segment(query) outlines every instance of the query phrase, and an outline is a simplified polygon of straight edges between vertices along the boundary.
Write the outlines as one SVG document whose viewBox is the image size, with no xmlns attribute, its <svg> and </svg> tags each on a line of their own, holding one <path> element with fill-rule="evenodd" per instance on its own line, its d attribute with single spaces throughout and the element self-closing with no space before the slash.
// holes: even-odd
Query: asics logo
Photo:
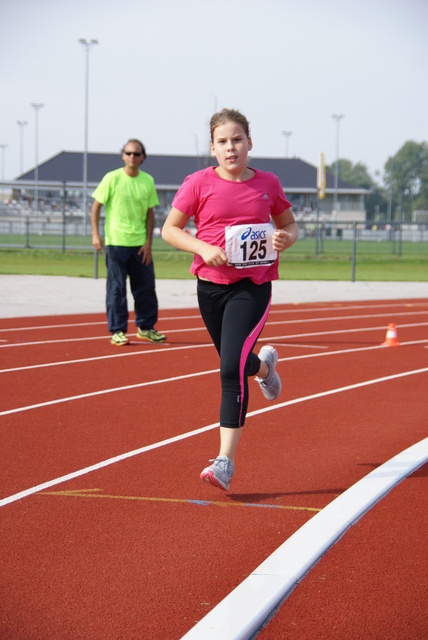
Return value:
<svg viewBox="0 0 428 640">
<path fill-rule="evenodd" d="M 266 230 L 261 230 L 253 231 L 252 227 L 248 227 L 242 234 L 241 236 L 241 240 L 246 240 L 248 237 L 252 240 L 266 239 Z"/>
</svg>

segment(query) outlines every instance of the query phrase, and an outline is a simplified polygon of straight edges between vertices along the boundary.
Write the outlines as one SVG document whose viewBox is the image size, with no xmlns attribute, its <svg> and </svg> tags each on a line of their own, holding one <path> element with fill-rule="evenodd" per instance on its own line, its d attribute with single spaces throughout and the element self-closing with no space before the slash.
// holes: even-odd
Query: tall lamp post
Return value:
<svg viewBox="0 0 428 640">
<path fill-rule="evenodd" d="M 338 200 L 338 172 L 339 150 L 339 139 L 340 121 L 344 116 L 344 114 L 333 114 L 332 118 L 336 120 L 336 160 L 334 182 L 334 202 L 333 209 L 337 218 Z"/>
<path fill-rule="evenodd" d="M 38 154 L 39 150 L 38 147 L 39 143 L 38 126 L 38 118 L 39 110 L 45 106 L 41 103 L 31 103 L 31 107 L 35 110 L 35 170 L 34 174 L 35 188 L 35 214 L 38 210 Z"/>
<path fill-rule="evenodd" d="M 23 152 L 24 148 L 23 141 L 23 132 L 24 126 L 25 126 L 29 123 L 26 121 L 22 121 L 18 120 L 17 123 L 20 128 L 20 173 L 22 176 L 23 172 Z"/>
<path fill-rule="evenodd" d="M 2 158 L 1 167 L 1 180 L 4 181 L 5 179 L 5 151 L 8 146 L 7 144 L 0 144 L 1 154 Z"/>
<path fill-rule="evenodd" d="M 78 41 L 85 49 L 86 56 L 85 57 L 85 105 L 84 128 L 84 143 L 83 166 L 83 207 L 85 226 L 86 231 L 87 203 L 87 166 L 88 144 L 88 115 L 89 93 L 89 56 L 91 47 L 98 44 L 98 41 L 94 39 L 88 40 L 82 38 Z"/>
<path fill-rule="evenodd" d="M 289 138 L 292 134 L 292 131 L 282 131 L 282 136 L 283 134 L 286 138 L 286 144 L 285 151 L 286 149 L 285 157 L 288 158 L 289 156 Z"/>
</svg>

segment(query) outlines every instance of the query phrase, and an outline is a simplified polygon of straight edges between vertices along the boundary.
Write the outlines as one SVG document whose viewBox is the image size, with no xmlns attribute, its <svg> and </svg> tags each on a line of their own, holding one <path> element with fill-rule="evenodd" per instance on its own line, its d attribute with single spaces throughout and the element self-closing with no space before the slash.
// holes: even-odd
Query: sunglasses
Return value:
<svg viewBox="0 0 428 640">
<path fill-rule="evenodd" d="M 136 157 L 139 157 L 143 154 L 140 152 L 134 152 L 124 151 L 124 154 L 128 156 L 130 156 L 132 155 Z"/>
</svg>

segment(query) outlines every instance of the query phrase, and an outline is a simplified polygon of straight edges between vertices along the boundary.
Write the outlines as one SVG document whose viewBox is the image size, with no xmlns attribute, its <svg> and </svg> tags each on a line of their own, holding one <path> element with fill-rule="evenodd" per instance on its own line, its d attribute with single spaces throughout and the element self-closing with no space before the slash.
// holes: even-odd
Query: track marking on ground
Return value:
<svg viewBox="0 0 428 640">
<path fill-rule="evenodd" d="M 127 496 L 103 494 L 101 489 L 98 488 L 94 489 L 84 489 L 60 491 L 45 491 L 38 494 L 41 496 L 49 496 L 72 497 L 100 499 L 150 502 L 179 503 L 190 504 L 200 506 L 237 507 L 243 507 L 290 510 L 317 512 L 321 511 L 321 508 L 262 503 L 240 502 L 230 501 L 228 502 L 196 499 L 172 498 L 144 496 Z"/>
<path fill-rule="evenodd" d="M 65 328 L 86 327 L 97 326 L 101 325 L 106 326 L 106 319 L 101 321 L 95 321 L 81 322 L 46 325 L 35 325 L 23 327 L 18 327 L 0 328 L 0 332 L 10 332 L 44 330 L 48 330 Z M 195 319 L 201 319 L 200 313 L 195 315 L 174 316 L 168 317 L 163 317 L 159 318 L 159 322 Z"/>
<path fill-rule="evenodd" d="M 0 412 L 0 416 L 8 415 L 41 408 L 72 401 L 78 400 L 139 388 L 173 382 L 184 379 L 191 378 L 218 373 L 220 369 L 213 369 L 200 372 L 186 374 L 181 376 L 149 381 L 121 387 L 110 388 L 106 389 L 73 396 L 68 396 L 31 405 L 27 405 L 6 410 Z M 278 360 L 280 362 L 347 354 L 351 353 L 384 349 L 386 348 L 381 344 L 372 346 L 338 350 L 319 353 L 285 357 Z M 402 342 L 401 346 L 421 344 L 428 342 L 428 338 L 422 340 Z M 69 364 L 73 361 L 65 361 L 67 362 L 42 365 L 33 365 L 27 368 L 33 368 Z M 5 373 L 13 371 L 25 370 L 27 367 L 0 371 L 0 373 Z M 134 352 L 128 355 L 147 355 L 155 352 L 153 351 L 140 353 Z M 191 349 L 198 348 L 202 345 L 183 347 L 183 349 Z M 206 344 L 201 346 L 213 348 L 213 344 Z M 86 362 L 92 359 L 86 359 L 73 362 Z M 180 350 L 181 346 L 170 350 Z M 272 339 L 268 341 L 272 344 Z"/>
<path fill-rule="evenodd" d="M 67 365 L 72 364 L 79 364 L 94 361 L 99 361 L 116 358 L 139 356 L 144 356 L 154 354 L 164 353 L 166 349 L 158 350 L 157 347 L 149 350 L 128 352 L 122 353 L 117 353 L 99 356 L 63 361 L 45 363 L 0 370 L 0 373 L 5 373 L 42 368 Z M 189 345 L 168 348 L 166 352 L 179 351 L 193 349 L 212 347 L 212 343 L 203 343 L 199 344 Z"/>
<path fill-rule="evenodd" d="M 343 316 L 345 315 L 308 318 L 304 318 L 289 320 L 268 321 L 266 324 L 270 326 L 277 325 L 297 324 L 302 323 L 307 324 L 323 322 L 333 322 L 353 320 L 360 320 L 388 317 L 391 315 L 389 311 L 388 313 L 376 314 L 372 313 L 357 315 Z M 426 311 L 408 312 L 394 312 L 394 318 L 400 316 L 412 317 L 420 315 L 428 315 L 428 308 Z"/>
<path fill-rule="evenodd" d="M 362 319 L 370 319 L 384 317 L 390 314 L 365 314 L 356 316 L 333 316 L 294 320 L 272 321 L 267 321 L 266 326 L 282 325 L 308 323 L 332 322 Z M 11 343 L 0 345 L 0 348 L 6 348 L 28 346 L 35 346 L 45 344 L 49 344 L 68 343 L 101 340 L 107 340 L 106 335 L 96 336 L 58 339 Z M 205 327 L 202 323 L 199 327 L 195 327 L 179 329 L 174 329 L 164 330 L 169 334 L 173 334 L 206 331 Z M 418 312 L 403 312 L 395 313 L 394 316 L 404 316 L 427 315 L 428 311 L 420 311 Z M 428 323 L 422 323 L 420 324 L 401 324 L 400 327 L 426 326 Z M 325 332 L 317 332 L 321 335 L 336 333 L 336 330 Z M 344 332 L 354 332 L 359 329 L 350 329 L 340 331 Z M 379 329 L 382 327 L 370 327 L 363 330 L 372 330 Z M 156 345 L 159 347 L 168 345 L 167 341 L 161 345 Z M 137 338 L 136 344 L 142 344 Z M 301 334 L 302 335 L 312 335 L 311 333 Z M 12 331 L 8 329 L 9 334 Z M 296 337 L 292 335 L 288 337 Z"/>
<path fill-rule="evenodd" d="M 260 337 L 258 341 L 265 342 L 287 338 L 296 338 L 331 335 L 357 333 L 376 331 L 383 331 L 387 328 L 383 326 L 374 326 L 370 327 L 359 327 L 348 329 L 337 329 L 326 331 L 321 331 L 291 334 L 284 334 L 271 337 Z M 11 343 L 0 345 L 0 349 L 8 348 L 57 344 L 76 342 L 101 340 L 106 340 L 106 335 L 84 338 L 77 338 L 49 340 L 34 342 Z M 187 348 L 189 347 L 171 347 L 170 343 L 166 342 L 156 345 L 136 341 L 132 344 L 147 347 L 156 347 L 156 349 L 152 348 L 149 352 L 160 353 L 163 351 L 167 351 L 171 348 Z M 428 322 L 421 322 L 419 323 L 410 323 L 397 325 L 397 329 L 420 327 L 428 326 Z M 180 332 L 186 333 L 196 331 L 206 331 L 205 327 L 195 328 L 175 330 L 170 331 L 169 333 Z M 207 346 L 205 345 L 195 345 L 198 346 Z M 118 356 L 123 354 L 117 354 Z"/>
<path fill-rule="evenodd" d="M 100 340 L 108 341 L 109 339 L 108 335 L 104 334 L 99 336 L 95 336 L 70 338 L 66 338 L 49 340 L 45 340 L 26 342 L 13 343 L 2 345 L 0 345 L 0 348 L 33 346 L 55 344 L 65 344 L 77 342 L 88 342 Z M 169 330 L 168 333 L 185 333 L 206 331 L 205 326 L 183 329 Z M 136 338 L 133 342 L 133 344 L 145 347 L 154 347 L 153 343 L 142 341 Z M 168 346 L 171 343 L 163 342 L 154 346 L 161 350 Z M 130 340 L 132 340 L 132 336 L 131 334 Z"/>
<path fill-rule="evenodd" d="M 330 311 L 332 306 L 336 309 L 340 309 L 344 311 L 360 309 L 375 309 L 379 308 L 384 309 L 396 309 L 400 307 L 410 308 L 419 307 L 427 307 L 428 303 L 423 301 L 408 303 L 397 300 L 397 302 L 385 304 L 380 303 L 374 304 L 361 304 L 331 303 L 323 302 L 313 307 L 305 307 L 305 303 L 294 303 L 297 308 L 287 309 L 276 309 L 281 304 L 274 302 L 270 311 L 270 315 L 275 314 L 285 314 L 310 313 L 322 311 Z M 50 330 L 60 328 L 66 328 L 90 326 L 106 325 L 106 320 L 94 321 L 44 325 L 34 325 L 23 327 L 18 327 L 0 328 L 0 332 L 21 332 L 39 330 Z M 200 313 L 194 315 L 160 316 L 159 322 L 195 319 L 200 319 Z M 17 319 L 11 318 L 5 318 L 1 321 L 12 321 Z M 83 314 L 86 315 L 98 315 L 96 314 Z"/>
<path fill-rule="evenodd" d="M 329 347 L 325 345 L 309 345 L 298 343 L 273 342 L 269 339 L 269 343 L 273 346 L 281 347 L 285 347 L 299 349 L 320 350 L 324 350 L 328 351 Z"/>
<path fill-rule="evenodd" d="M 215 640 L 219 638 L 223 640 L 250 640 L 260 630 L 292 592 L 302 579 L 320 559 L 346 532 L 355 523 L 400 482 L 428 460 L 428 437 L 397 455 L 367 475 L 334 500 L 301 527 L 260 565 L 236 588 L 187 633 L 183 636 L 182 640 Z"/>
<path fill-rule="evenodd" d="M 214 373 L 218 373 L 219 369 L 214 369 L 201 372 L 191 373 L 164 379 L 160 379 L 155 381 L 149 381 L 121 387 L 106 389 L 98 391 L 61 398 L 32 405 L 25 406 L 0 412 L 0 416 L 8 415 L 25 411 L 32 410 L 71 401 L 80 400 L 116 392 L 135 389 L 155 385 L 163 384 L 169 382 L 175 382 L 201 376 L 210 375 Z"/>
<path fill-rule="evenodd" d="M 279 358 L 278 362 L 281 362 L 320 357 L 333 356 L 337 355 L 376 350 L 382 350 L 386 348 L 383 344 L 378 344 L 380 345 L 376 345 L 365 347 L 358 347 L 333 351 L 331 351 L 313 354 L 308 354 L 284 357 L 285 358 Z M 400 342 L 400 346 L 412 346 L 420 344 L 424 344 L 428 342 L 428 338 L 426 339 L 416 340 L 404 342 Z M 281 346 L 281 343 L 277 343 L 277 345 Z M 292 346 L 291 344 L 286 346 Z"/>
<path fill-rule="evenodd" d="M 92 357 L 86 358 L 29 365 L 5 369 L 0 370 L 0 374 L 33 369 L 48 367 L 60 366 L 116 358 L 139 356 L 144 356 L 174 351 L 203 348 L 212 347 L 212 342 L 190 345 L 172 346 L 167 342 L 160 345 L 151 345 L 138 343 L 139 346 L 152 346 L 153 348 L 140 351 L 124 352 Z M 298 348 L 329 349 L 328 347 L 317 345 L 298 345 L 291 343 L 283 343 L 284 338 L 316 337 L 322 335 L 346 333 L 353 333 L 365 331 L 384 331 L 386 327 L 367 327 L 365 328 L 359 328 L 343 330 L 338 330 L 326 332 L 317 332 L 301 334 L 293 334 L 271 337 L 260 337 L 258 342 L 273 342 L 278 346 L 284 346 Z M 400 325 L 396 328 L 408 328 L 413 327 L 428 326 L 428 323 L 415 323 L 413 324 Z M 0 345 L 0 348 L 4 347 L 19 347 L 32 345 L 32 343 L 19 343 L 15 344 Z M 402 342 L 402 345 L 416 344 L 425 340 L 416 341 Z M 383 345 L 375 345 L 367 348 L 368 349 L 377 348 Z M 33 343 L 34 344 L 48 344 L 52 341 Z M 63 342 L 59 340 L 53 342 Z"/>
<path fill-rule="evenodd" d="M 395 303 L 357 304 L 348 304 L 345 302 L 333 303 L 323 302 L 313 307 L 305 307 L 304 305 L 309 303 L 294 303 L 297 308 L 289 309 L 279 309 L 278 307 L 288 303 L 273 302 L 270 312 L 270 314 L 282 314 L 305 313 L 310 313 L 322 311 L 340 310 L 345 311 L 351 310 L 366 309 L 372 310 L 375 309 L 396 309 L 402 307 L 409 309 L 416 307 L 421 307 L 428 308 L 428 300 L 421 299 L 421 302 L 407 303 L 399 300 Z"/>
<path fill-rule="evenodd" d="M 0 500 L 0 507 L 24 498 L 67 481 L 87 474 L 146 452 L 150 451 L 205 433 L 218 427 L 219 422 L 163 440 L 111 458 L 32 487 Z M 419 374 L 428 373 L 428 367 L 420 369 L 411 370 L 342 387 L 337 388 L 272 405 L 269 407 L 247 413 L 248 418 L 275 410 L 316 399 L 324 398 L 328 396 L 406 377 Z"/>
<path fill-rule="evenodd" d="M 288 339 L 293 338 L 299 338 L 315 336 L 316 337 L 320 336 L 333 335 L 357 333 L 376 331 L 386 331 L 385 327 L 375 326 L 377 327 L 364 327 L 348 329 L 337 329 L 326 331 L 308 332 L 308 333 L 280 335 L 267 337 L 260 337 L 258 341 L 267 342 L 274 340 L 280 340 L 286 338 Z M 397 329 L 420 327 L 428 326 L 428 322 L 424 322 L 420 323 L 415 323 L 401 324 L 396 326 Z"/>
<path fill-rule="evenodd" d="M 273 321 L 268 319 L 267 325 L 282 324 L 286 324 L 309 323 L 348 320 L 375 318 L 380 318 L 390 314 L 390 311 L 382 313 L 371 313 L 355 315 L 339 315 L 315 317 Z M 61 324 L 41 326 L 36 325 L 29 327 L 10 328 L 0 329 L 0 333 L 5 332 L 11 332 L 45 330 L 105 325 L 105 322 L 87 322 L 85 323 Z M 192 316 L 180 316 L 168 318 L 160 318 L 160 322 L 164 321 L 193 320 L 202 320 L 200 315 Z M 406 316 L 425 315 L 428 313 L 428 309 L 421 311 L 406 311 L 394 312 L 394 317 L 399 316 Z M 271 310 L 270 314 L 283 314 L 287 311 Z M 176 332 L 184 331 L 187 329 L 172 329 L 169 331 Z M 321 309 L 312 310 L 319 312 Z M 325 309 L 331 311 L 330 307 Z M 372 307 L 367 308 L 372 309 Z"/>
</svg>

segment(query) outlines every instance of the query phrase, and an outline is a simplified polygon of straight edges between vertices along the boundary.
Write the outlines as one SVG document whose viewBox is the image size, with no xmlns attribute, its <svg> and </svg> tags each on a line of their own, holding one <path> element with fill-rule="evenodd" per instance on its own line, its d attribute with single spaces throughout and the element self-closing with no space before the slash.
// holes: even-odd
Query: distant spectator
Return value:
<svg viewBox="0 0 428 640">
<path fill-rule="evenodd" d="M 126 282 L 129 275 L 131 289 L 135 304 L 137 338 L 156 343 L 165 341 L 166 336 L 158 332 L 154 327 L 158 319 L 158 302 L 155 289 L 155 276 L 152 255 L 152 243 L 154 223 L 153 207 L 159 204 L 153 177 L 139 169 L 146 156 L 144 145 L 138 139 L 130 139 L 124 146 L 121 154 L 125 167 L 107 173 L 93 193 L 94 200 L 91 212 L 92 236 L 92 244 L 99 252 L 104 245 L 99 233 L 99 223 L 101 208 L 105 205 L 105 243 L 107 274 L 107 311 L 108 327 L 112 335 L 111 343 L 121 347 L 129 342 L 127 335 L 129 314 L 127 305 Z"/>
</svg>

